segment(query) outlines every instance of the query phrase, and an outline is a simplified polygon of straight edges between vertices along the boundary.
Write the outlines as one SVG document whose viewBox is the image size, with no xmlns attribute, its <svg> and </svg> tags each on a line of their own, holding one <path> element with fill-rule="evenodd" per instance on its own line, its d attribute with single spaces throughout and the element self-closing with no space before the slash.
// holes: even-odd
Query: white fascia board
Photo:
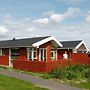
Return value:
<svg viewBox="0 0 90 90">
<path fill-rule="evenodd" d="M 78 49 L 83 43 L 86 48 L 88 52 L 89 50 L 86 45 L 84 41 L 82 41 L 74 48 L 77 49 Z"/>
<path fill-rule="evenodd" d="M 39 49 L 39 46 L 52 40 L 54 40 L 60 47 L 64 46 L 54 37 L 53 36 L 49 37 L 40 41 L 37 42 L 32 44 L 34 47 L 38 47 Z"/>
</svg>

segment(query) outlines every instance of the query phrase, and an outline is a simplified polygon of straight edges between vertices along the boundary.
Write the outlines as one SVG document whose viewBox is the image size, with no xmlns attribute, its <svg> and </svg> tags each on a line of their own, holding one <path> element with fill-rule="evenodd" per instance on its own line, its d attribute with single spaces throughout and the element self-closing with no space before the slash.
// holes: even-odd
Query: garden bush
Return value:
<svg viewBox="0 0 90 90">
<path fill-rule="evenodd" d="M 57 67 L 52 70 L 50 74 L 51 77 L 61 79 L 68 79 L 69 80 L 76 79 L 80 80 L 78 79 L 90 79 L 90 67 L 89 67 L 86 65 L 73 65 L 69 66 L 65 66 L 67 67 L 59 66 Z"/>
</svg>

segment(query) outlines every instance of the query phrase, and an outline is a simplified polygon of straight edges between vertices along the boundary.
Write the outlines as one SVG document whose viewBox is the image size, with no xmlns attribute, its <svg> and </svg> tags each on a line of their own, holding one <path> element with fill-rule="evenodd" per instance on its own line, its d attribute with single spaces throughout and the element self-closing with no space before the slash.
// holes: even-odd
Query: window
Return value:
<svg viewBox="0 0 90 90">
<path fill-rule="evenodd" d="M 2 50 L 2 56 L 3 54 L 4 56 L 6 51 L 4 47 Z"/>
<path fill-rule="evenodd" d="M 37 60 L 37 49 L 35 48 L 30 48 L 29 51 L 29 59 L 33 61 L 33 60 Z"/>
<path fill-rule="evenodd" d="M 46 48 L 40 48 L 40 60 L 42 61 L 46 61 Z"/>
<path fill-rule="evenodd" d="M 2 55 L 2 49 L 0 49 L 0 55 Z"/>
<path fill-rule="evenodd" d="M 75 49 L 74 48 L 73 53 L 77 53 L 77 50 Z"/>
<path fill-rule="evenodd" d="M 77 51 L 77 53 L 82 53 L 82 51 Z"/>
<path fill-rule="evenodd" d="M 19 53 L 20 54 L 19 48 L 14 48 L 12 49 L 11 50 L 11 60 L 16 59 L 20 58 L 19 57 Z"/>
<path fill-rule="evenodd" d="M 57 60 L 57 50 L 55 49 L 51 49 L 51 60 Z"/>
<path fill-rule="evenodd" d="M 0 50 L 0 55 L 5 55 L 5 48 L 1 49 Z"/>
<path fill-rule="evenodd" d="M 81 50 L 79 51 L 76 52 L 78 53 L 86 53 L 88 51 Z"/>
</svg>

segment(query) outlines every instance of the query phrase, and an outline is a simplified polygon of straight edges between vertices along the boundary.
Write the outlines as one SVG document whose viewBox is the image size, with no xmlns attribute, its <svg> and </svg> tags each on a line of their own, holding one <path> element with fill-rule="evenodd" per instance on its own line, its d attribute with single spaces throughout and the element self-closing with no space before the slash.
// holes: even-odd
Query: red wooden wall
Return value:
<svg viewBox="0 0 90 90">
<path fill-rule="evenodd" d="M 90 64 L 90 57 L 88 57 L 88 54 L 82 54 L 76 53 L 78 54 L 72 54 L 72 59 L 74 64 Z"/>
<path fill-rule="evenodd" d="M 20 48 L 20 53 L 19 60 L 27 60 L 27 49 L 25 48 Z"/>
<path fill-rule="evenodd" d="M 9 65 L 9 49 L 6 49 L 5 51 L 5 55 L 0 55 L 0 65 Z"/>
<path fill-rule="evenodd" d="M 46 61 L 50 61 L 51 57 L 51 42 L 52 41 L 48 42 L 40 46 L 40 48 L 46 48 L 47 50 L 46 55 L 47 53 L 46 57 L 47 55 L 46 60 Z"/>
</svg>

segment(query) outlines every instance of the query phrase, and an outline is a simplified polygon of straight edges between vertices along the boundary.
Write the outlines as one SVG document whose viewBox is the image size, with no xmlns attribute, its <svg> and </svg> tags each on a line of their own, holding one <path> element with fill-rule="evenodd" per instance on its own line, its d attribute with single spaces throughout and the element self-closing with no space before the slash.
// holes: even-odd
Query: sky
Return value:
<svg viewBox="0 0 90 90">
<path fill-rule="evenodd" d="M 89 48 L 90 48 L 90 11 L 90 0 L 0 0 L 0 40 L 5 40 L 15 38 L 28 38 L 42 36 L 52 36 L 56 37 L 59 41 L 74 40 L 84 40 L 84 41 Z"/>
</svg>

